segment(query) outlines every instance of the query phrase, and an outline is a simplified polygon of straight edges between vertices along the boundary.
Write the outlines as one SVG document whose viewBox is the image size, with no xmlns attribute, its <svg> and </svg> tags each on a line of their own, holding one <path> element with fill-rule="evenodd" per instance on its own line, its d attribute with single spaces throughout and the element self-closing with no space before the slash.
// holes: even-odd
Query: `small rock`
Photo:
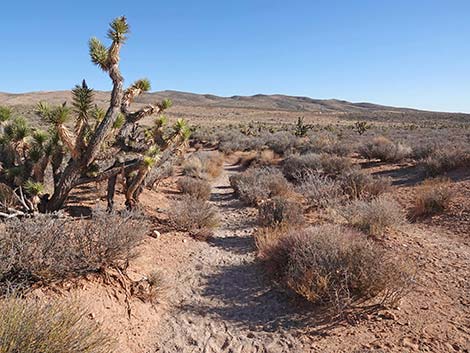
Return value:
<svg viewBox="0 0 470 353">
<path fill-rule="evenodd" d="M 161 235 L 161 234 L 158 230 L 154 230 L 151 236 L 154 238 L 158 239 Z"/>
<path fill-rule="evenodd" d="M 183 239 L 182 242 L 185 243 L 187 242 L 187 239 Z"/>
</svg>

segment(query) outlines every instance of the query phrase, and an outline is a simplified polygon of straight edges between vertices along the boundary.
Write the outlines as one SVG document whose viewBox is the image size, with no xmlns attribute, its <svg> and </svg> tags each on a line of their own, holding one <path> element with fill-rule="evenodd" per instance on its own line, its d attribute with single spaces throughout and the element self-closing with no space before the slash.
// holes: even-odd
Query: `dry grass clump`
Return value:
<svg viewBox="0 0 470 353">
<path fill-rule="evenodd" d="M 412 148 L 399 142 L 397 143 L 393 142 L 385 137 L 380 136 L 375 138 L 371 141 L 367 142 L 360 146 L 359 150 L 359 154 L 363 157 L 369 159 L 378 159 L 383 162 L 398 162 L 403 160 L 409 157 L 412 153 Z"/>
<path fill-rule="evenodd" d="M 413 218 L 432 215 L 444 212 L 448 208 L 455 193 L 450 188 L 450 179 L 431 179 L 429 180 L 425 180 L 422 185 L 419 186 L 416 191 L 415 202 L 412 209 L 412 214 Z"/>
<path fill-rule="evenodd" d="M 391 179 L 382 177 L 374 178 L 373 176 L 358 169 L 352 169 L 346 171 L 339 176 L 338 181 L 344 193 L 351 199 L 369 199 L 380 195 L 390 190 L 391 188 Z"/>
<path fill-rule="evenodd" d="M 261 258 L 266 265 L 269 272 L 277 281 L 312 303 L 321 304 L 340 312 L 371 299 L 377 300 L 384 304 L 396 304 L 409 288 L 410 278 L 409 273 L 401 262 L 394 259 L 381 248 L 368 240 L 361 234 L 340 226 L 330 225 L 324 225 L 303 230 L 293 229 L 285 233 L 278 229 L 268 237 L 265 230 L 257 236 L 256 243 L 259 248 Z"/>
<path fill-rule="evenodd" d="M 11 287 L 20 289 L 36 282 L 44 284 L 55 282 L 77 277 L 89 273 L 98 272 L 111 267 L 119 267 L 127 264 L 137 253 L 136 249 L 148 230 L 147 224 L 132 214 L 123 215 L 106 213 L 97 211 L 93 213 L 91 220 L 74 220 L 67 218 L 59 218 L 53 215 L 39 215 L 34 218 L 18 220 L 14 219 L 5 223 L 5 230 L 0 233 L 0 291 L 4 291 Z"/>
<path fill-rule="evenodd" d="M 192 155 L 192 156 L 185 160 L 182 166 L 184 175 L 202 179 L 216 178 L 222 173 L 224 158 L 222 154 L 216 151 L 205 152 L 201 151 Z"/>
<path fill-rule="evenodd" d="M 248 205 L 255 206 L 268 199 L 275 196 L 280 196 L 288 194 L 291 190 L 290 185 L 278 169 L 265 167 L 267 168 L 251 168 L 242 173 L 233 175 L 230 178 L 230 184 L 239 198 Z"/>
<path fill-rule="evenodd" d="M 463 146 L 455 146 L 444 149 L 436 150 L 427 157 L 423 159 L 420 163 L 420 165 L 428 176 L 435 176 L 463 167 L 470 167 L 470 149 L 466 148 Z"/>
<path fill-rule="evenodd" d="M 53 301 L 49 302 L 41 302 L 11 297 L 0 301 L 0 353 L 113 353 L 114 342 L 110 339 L 109 335 L 104 333 L 97 322 L 86 318 L 86 312 L 72 303 L 66 303 Z"/>
<path fill-rule="evenodd" d="M 286 178 L 291 181 L 298 183 L 304 176 L 310 173 L 315 173 L 327 175 L 333 177 L 335 177 L 343 172 L 352 168 L 352 164 L 350 159 L 334 155 L 324 153 L 322 154 L 309 153 L 304 155 L 293 155 L 285 159 L 282 164 L 282 170 Z"/>
<path fill-rule="evenodd" d="M 217 227 L 219 220 L 219 215 L 214 207 L 209 202 L 185 194 L 180 200 L 176 200 L 171 203 L 168 213 L 170 220 L 176 228 L 181 231 L 193 231 L 203 229 L 211 229 Z"/>
<path fill-rule="evenodd" d="M 333 154 L 344 157 L 348 156 L 352 152 L 352 148 L 350 143 L 346 143 L 342 141 L 339 141 L 337 135 L 327 132 L 325 133 L 315 133 L 314 135 L 310 135 L 307 141 L 305 141 L 300 149 L 302 153 L 324 153 Z"/>
<path fill-rule="evenodd" d="M 177 184 L 180 191 L 184 194 L 186 194 L 196 198 L 204 200 L 208 200 L 211 194 L 211 186 L 209 182 L 205 180 L 198 179 L 190 177 L 183 177 L 178 180 Z"/>
<path fill-rule="evenodd" d="M 258 205 L 258 225 L 265 227 L 273 227 L 299 225 L 304 223 L 303 210 L 301 205 L 297 202 L 280 196 L 277 196 Z"/>
<path fill-rule="evenodd" d="M 339 182 L 327 176 L 322 175 L 311 172 L 306 174 L 298 181 L 299 183 L 295 190 L 305 197 L 309 206 L 315 208 L 327 208 L 327 207 L 339 204 L 343 201 L 345 197 L 342 190 L 341 185 Z"/>
<path fill-rule="evenodd" d="M 244 168 L 255 167 L 264 167 L 271 166 L 277 164 L 278 157 L 272 150 L 266 149 L 268 150 L 257 151 L 253 151 L 249 154 L 240 158 L 240 163 Z"/>
<path fill-rule="evenodd" d="M 378 236 L 383 235 L 387 230 L 396 229 L 407 221 L 406 220 L 405 214 L 399 203 L 388 197 L 381 196 L 379 197 L 368 201 L 360 200 L 356 200 L 344 206 L 339 208 L 341 214 L 349 224 L 371 235 Z"/>
<path fill-rule="evenodd" d="M 156 303 L 163 302 L 167 297 L 170 288 L 167 277 L 162 271 L 154 270 L 146 276 L 139 280 L 132 282 L 130 290 L 132 295 L 133 296 L 138 298 L 144 302 L 155 304 Z"/>
</svg>

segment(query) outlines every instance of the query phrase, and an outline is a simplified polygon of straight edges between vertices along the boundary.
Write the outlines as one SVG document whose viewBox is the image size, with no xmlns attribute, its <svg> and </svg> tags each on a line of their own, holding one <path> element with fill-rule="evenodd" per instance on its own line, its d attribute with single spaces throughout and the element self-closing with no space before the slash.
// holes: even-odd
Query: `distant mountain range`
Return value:
<svg viewBox="0 0 470 353">
<path fill-rule="evenodd" d="M 269 117 L 277 116 L 281 119 L 294 119 L 298 116 L 312 117 L 322 115 L 332 115 L 341 116 L 351 119 L 386 120 L 391 121 L 403 121 L 411 118 L 419 120 L 439 119 L 470 123 L 470 114 L 429 112 L 415 109 L 392 107 L 369 103 L 353 103 L 343 100 L 331 99 L 325 100 L 276 94 L 272 95 L 259 94 L 251 96 L 240 96 L 224 97 L 208 94 L 197 94 L 170 90 L 143 94 L 136 100 L 135 105 L 138 107 L 148 103 L 153 103 L 169 97 L 175 103 L 169 116 L 175 116 L 205 120 L 214 118 L 236 120 L 240 117 L 248 119 L 259 119 L 263 120 Z M 34 119 L 33 107 L 40 101 L 46 101 L 52 104 L 60 104 L 66 101 L 71 102 L 71 91 L 40 91 L 35 92 L 16 94 L 0 92 L 0 105 L 8 105 L 14 107 L 23 114 Z M 95 101 L 98 105 L 105 106 L 109 99 L 110 93 L 102 91 L 95 91 Z"/>
<path fill-rule="evenodd" d="M 418 111 L 415 109 L 403 108 L 399 108 L 368 103 L 353 103 L 346 101 L 334 99 L 325 100 L 275 94 L 276 95 L 269 95 L 259 94 L 251 96 L 241 96 L 223 97 L 207 94 L 198 94 L 168 90 L 159 92 L 147 93 L 138 98 L 137 103 L 151 103 L 166 98 L 172 99 L 175 104 L 181 106 L 195 106 L 233 108 L 244 108 L 268 110 L 277 110 L 315 112 L 354 112 L 387 111 Z M 0 104 L 14 106 L 25 106 L 35 104 L 40 101 L 47 101 L 54 105 L 66 101 L 70 101 L 71 97 L 70 91 L 40 91 L 35 92 L 16 94 L 0 92 Z M 95 97 L 98 104 L 105 103 L 109 98 L 109 92 L 97 91 Z"/>
</svg>

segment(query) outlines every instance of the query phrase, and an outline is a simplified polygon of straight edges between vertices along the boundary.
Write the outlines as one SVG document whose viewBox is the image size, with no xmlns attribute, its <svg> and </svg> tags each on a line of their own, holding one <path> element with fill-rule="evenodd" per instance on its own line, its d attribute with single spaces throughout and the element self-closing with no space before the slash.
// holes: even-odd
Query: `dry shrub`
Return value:
<svg viewBox="0 0 470 353">
<path fill-rule="evenodd" d="M 302 153 L 324 153 L 333 154 L 344 157 L 348 156 L 352 151 L 351 144 L 339 141 L 337 135 L 327 132 L 322 134 L 317 133 L 313 135 L 310 135 L 307 141 L 305 141 L 301 148 Z"/>
<path fill-rule="evenodd" d="M 216 178 L 222 173 L 224 158 L 222 154 L 216 151 L 205 152 L 201 152 L 201 151 L 194 154 L 182 163 L 183 173 L 188 176 L 204 179 L 212 178 Z"/>
<path fill-rule="evenodd" d="M 4 183 L 0 183 L 0 211 L 6 210 L 9 208 L 14 208 L 14 207 L 18 202 L 17 198 L 15 197 L 14 190 L 10 187 Z"/>
<path fill-rule="evenodd" d="M 324 153 L 322 154 L 309 153 L 304 155 L 294 155 L 287 158 L 283 161 L 282 168 L 285 177 L 289 180 L 297 183 L 306 175 L 310 173 L 317 173 L 335 177 L 343 172 L 352 168 L 352 164 L 350 159 L 334 155 Z"/>
<path fill-rule="evenodd" d="M 113 352 L 114 343 L 108 334 L 103 333 L 100 326 L 96 321 L 87 318 L 84 310 L 78 308 L 74 303 L 53 301 L 47 302 L 41 302 L 11 297 L 0 301 L 0 353 L 109 353 Z"/>
<path fill-rule="evenodd" d="M 455 193 L 450 188 L 450 179 L 429 179 L 431 180 L 426 180 L 417 188 L 416 193 L 415 202 L 412 211 L 412 217 L 419 217 L 432 215 L 440 213 L 444 211 L 448 208 Z"/>
<path fill-rule="evenodd" d="M 351 199 L 369 199 L 380 195 L 390 190 L 391 188 L 391 179 L 380 177 L 376 178 L 358 169 L 352 169 L 341 174 L 338 180 L 344 193 Z"/>
<path fill-rule="evenodd" d="M 427 176 L 436 176 L 459 168 L 466 167 L 470 168 L 470 149 L 466 148 L 463 146 L 456 146 L 443 149 L 436 150 L 427 157 L 423 159 L 420 163 L 421 168 L 423 168 Z"/>
<path fill-rule="evenodd" d="M 264 167 L 271 166 L 277 164 L 277 160 L 278 156 L 271 150 L 267 149 L 268 150 L 256 151 L 252 151 L 249 155 L 242 157 L 240 163 L 244 168 L 255 167 Z"/>
<path fill-rule="evenodd" d="M 230 184 L 239 198 L 248 205 L 255 206 L 268 199 L 275 196 L 282 196 L 288 194 L 291 190 L 290 185 L 279 170 L 274 168 L 251 168 L 242 173 L 233 175 L 230 178 Z"/>
<path fill-rule="evenodd" d="M 268 271 L 276 280 L 307 300 L 314 303 L 325 305 L 339 312 L 374 298 L 384 304 L 396 304 L 401 297 L 409 290 L 410 274 L 404 263 L 393 258 L 380 247 L 367 239 L 363 235 L 348 228 L 332 225 L 324 225 L 310 228 L 305 230 L 293 229 L 284 234 L 275 229 L 270 239 L 266 230 L 258 235 L 256 243 L 259 248 L 261 258 L 267 266 Z"/>
<path fill-rule="evenodd" d="M 203 176 L 203 167 L 201 159 L 193 155 L 185 160 L 182 165 L 183 173 L 185 175 L 193 177 L 202 178 Z"/>
<path fill-rule="evenodd" d="M 208 229 L 215 228 L 219 221 L 219 216 L 215 208 L 210 203 L 205 200 L 198 199 L 185 194 L 180 200 L 176 200 L 171 203 L 168 213 L 171 221 L 174 225 L 176 229 L 183 231 L 193 231 L 201 229 Z"/>
<path fill-rule="evenodd" d="M 340 213 L 346 220 L 349 224 L 362 230 L 372 235 L 377 236 L 383 235 L 387 230 L 396 229 L 406 222 L 405 214 L 399 203 L 388 197 L 381 196 L 379 197 L 368 201 L 360 200 L 354 201 L 340 208 Z"/>
<path fill-rule="evenodd" d="M 258 225 L 265 227 L 274 227 L 292 225 L 299 225 L 304 223 L 303 210 L 301 205 L 297 202 L 278 196 L 273 198 L 262 203 L 258 206 Z"/>
<path fill-rule="evenodd" d="M 131 286 L 131 292 L 132 296 L 136 297 L 145 302 L 154 304 L 159 302 L 163 302 L 167 297 L 170 288 L 167 277 L 163 272 L 155 270 L 151 272 L 146 276 L 140 280 L 133 282 Z"/>
<path fill-rule="evenodd" d="M 369 159 L 378 159 L 383 162 L 398 162 L 403 160 L 409 157 L 412 153 L 412 148 L 399 142 L 397 143 L 393 142 L 387 138 L 382 136 L 374 138 L 371 142 L 367 142 L 360 146 L 359 150 L 359 154 L 363 157 Z"/>
<path fill-rule="evenodd" d="M 263 139 L 264 144 L 272 150 L 279 155 L 287 155 L 293 152 L 300 144 L 300 139 L 295 136 L 290 132 L 286 131 L 279 131 L 274 133 L 265 135 Z"/>
<path fill-rule="evenodd" d="M 211 192 L 211 187 L 210 183 L 205 180 L 197 179 L 190 177 L 183 177 L 178 180 L 178 187 L 181 192 L 196 198 L 204 200 L 208 200 L 210 196 Z"/>
<path fill-rule="evenodd" d="M 344 198 L 344 195 L 342 191 L 341 186 L 337 181 L 329 177 L 311 172 L 304 175 L 299 180 L 299 185 L 295 188 L 299 193 L 305 197 L 310 207 L 319 208 L 324 208 L 341 203 Z"/>
<path fill-rule="evenodd" d="M 5 229 L 0 235 L 0 290 L 6 290 L 8 286 L 19 287 L 27 286 L 37 282 L 44 284 L 77 277 L 89 273 L 98 272 L 108 268 L 126 265 L 137 253 L 136 249 L 147 232 L 148 227 L 145 221 L 133 214 L 121 215 L 97 211 L 92 214 L 91 220 L 73 220 L 69 218 L 59 218 L 53 215 L 39 215 L 34 218 L 20 220 L 16 219 L 6 222 Z"/>
</svg>

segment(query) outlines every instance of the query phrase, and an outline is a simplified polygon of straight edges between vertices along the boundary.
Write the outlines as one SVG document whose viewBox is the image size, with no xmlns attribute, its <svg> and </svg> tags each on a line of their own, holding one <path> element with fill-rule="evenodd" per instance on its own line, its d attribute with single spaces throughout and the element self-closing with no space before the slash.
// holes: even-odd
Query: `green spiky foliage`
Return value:
<svg viewBox="0 0 470 353">
<path fill-rule="evenodd" d="M 44 192 L 44 186 L 42 183 L 31 181 L 33 180 L 27 180 L 24 184 L 24 189 L 26 192 L 32 196 L 38 196 Z"/>
<path fill-rule="evenodd" d="M 12 115 L 12 110 L 8 107 L 4 106 L 0 106 L 0 126 L 3 122 L 4 123 L 10 119 Z"/>
<path fill-rule="evenodd" d="M 137 80 L 136 83 L 135 81 L 131 87 L 131 88 L 136 89 L 138 89 L 144 92 L 147 92 L 151 90 L 151 84 L 149 80 L 145 78 L 143 79 Z"/>
<path fill-rule="evenodd" d="M 108 31 L 108 38 L 117 43 L 123 43 L 127 40 L 127 36 L 126 36 L 130 31 L 130 29 L 125 16 L 122 16 L 115 19 L 110 23 L 110 27 Z"/>
<path fill-rule="evenodd" d="M 147 176 L 151 171 L 160 167 L 181 153 L 181 147 L 185 146 L 190 134 L 190 130 L 186 122 L 180 118 L 170 126 L 164 112 L 172 106 L 172 101 L 168 99 L 151 104 L 147 104 L 136 110 L 131 109 L 132 102 L 140 95 L 151 90 L 151 82 L 146 78 L 138 79 L 125 89 L 119 65 L 121 47 L 126 42 L 129 32 L 129 26 L 125 17 L 119 17 L 111 21 L 107 35 L 112 43 L 106 44 L 95 38 L 91 38 L 88 44 L 91 61 L 110 76 L 113 86 L 108 106 L 103 109 L 94 103 L 94 93 L 84 80 L 72 89 L 72 101 L 68 104 L 53 106 L 41 101 L 37 106 L 36 112 L 49 127 L 48 132 L 32 129 L 21 118 L 11 117 L 11 110 L 0 108 L 0 121 L 3 131 L 0 130 L 0 183 L 5 182 L 14 190 L 24 189 L 31 198 L 33 205 L 41 205 L 45 211 L 56 211 L 62 206 L 70 192 L 77 186 L 91 182 L 108 180 L 108 207 L 113 198 L 117 176 L 122 174 L 126 181 L 123 191 L 126 196 L 126 204 L 130 207 L 138 201 L 138 196 L 145 186 Z M 49 165 L 52 169 L 53 185 L 44 185 L 49 190 L 53 190 L 50 196 L 43 195 L 45 170 Z M 154 115 L 158 116 L 153 126 L 141 125 L 141 120 Z"/>
<path fill-rule="evenodd" d="M 91 59 L 92 62 L 99 67 L 104 71 L 108 71 L 108 50 L 104 44 L 98 39 L 94 37 L 90 39 L 89 44 L 89 52 Z"/>
<path fill-rule="evenodd" d="M 125 121 L 125 116 L 122 114 L 118 114 L 118 115 L 114 123 L 113 124 L 112 128 L 116 130 L 117 129 L 119 129 L 124 125 Z"/>
<path fill-rule="evenodd" d="M 4 136 L 5 140 L 14 143 L 20 143 L 24 141 L 31 133 L 31 129 L 29 125 L 25 119 L 21 117 L 16 117 L 7 124 L 4 128 Z"/>
<path fill-rule="evenodd" d="M 91 111 L 93 107 L 93 102 L 94 96 L 93 89 L 89 88 L 84 79 L 81 85 L 76 85 L 72 92 L 72 104 L 74 111 L 76 115 L 75 132 L 78 136 L 81 134 L 83 129 L 89 128 L 89 116 Z"/>
</svg>

